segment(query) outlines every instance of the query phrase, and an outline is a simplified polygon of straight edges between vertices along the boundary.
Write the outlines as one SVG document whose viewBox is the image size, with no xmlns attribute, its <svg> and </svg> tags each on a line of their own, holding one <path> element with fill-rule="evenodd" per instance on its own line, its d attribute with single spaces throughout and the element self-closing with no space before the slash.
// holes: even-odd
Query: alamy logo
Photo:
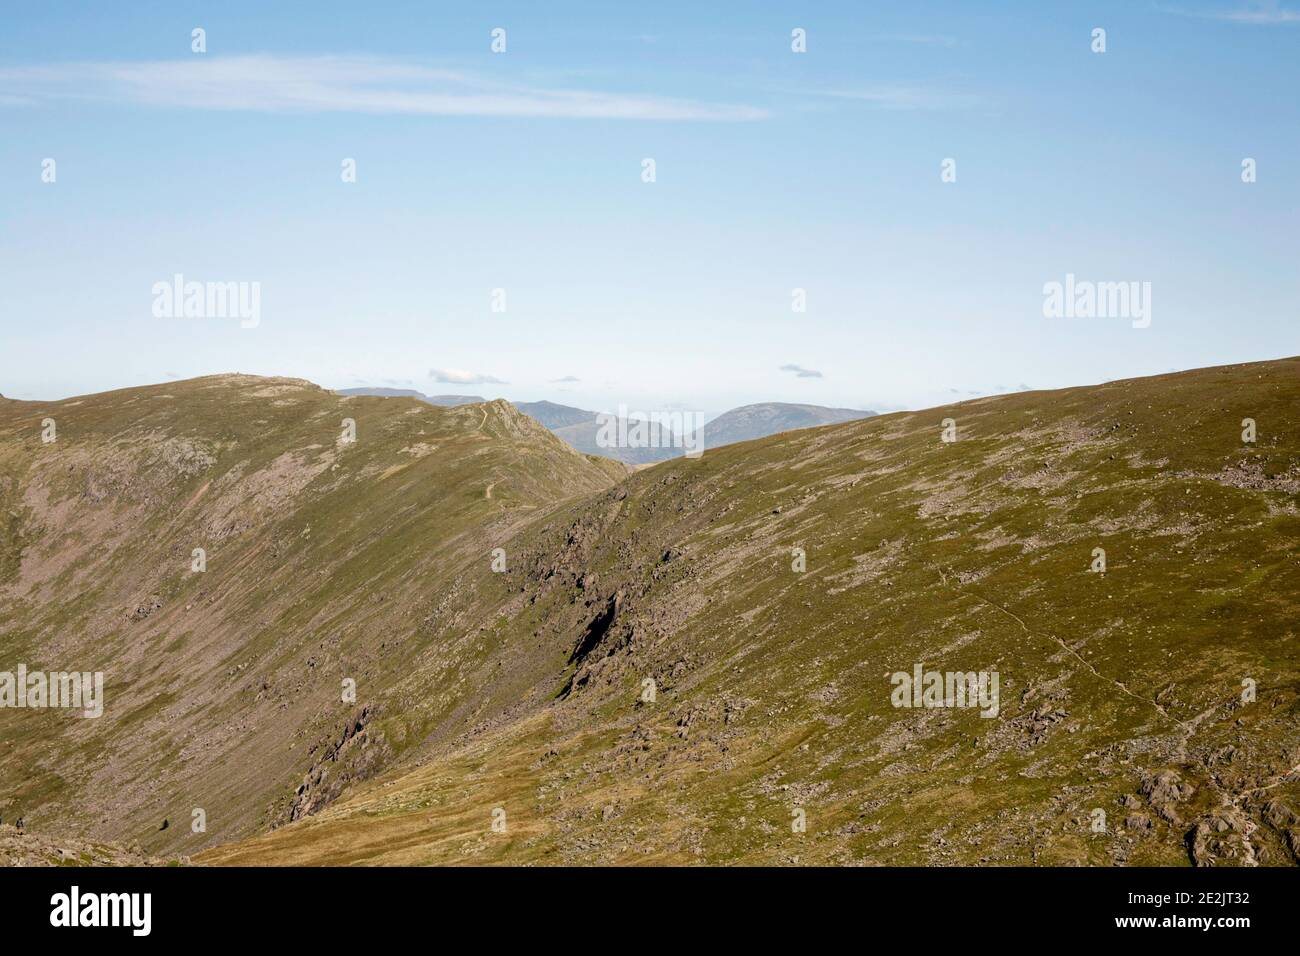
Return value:
<svg viewBox="0 0 1300 956">
<path fill-rule="evenodd" d="M 991 718 L 999 714 L 999 672 L 953 672 L 925 671 L 922 664 L 917 663 L 911 673 L 895 672 L 889 677 L 895 688 L 891 694 L 891 702 L 895 708 L 980 708 L 981 717 Z"/>
<path fill-rule="evenodd" d="M 148 936 L 151 931 L 151 893 L 80 893 L 78 886 L 73 885 L 68 893 L 56 893 L 51 898 L 50 925 L 56 927 L 130 927 L 136 937 Z"/>
<path fill-rule="evenodd" d="M 1111 318 L 1130 319 L 1133 328 L 1148 328 L 1151 323 L 1151 282 L 1145 281 L 1096 282 L 1076 279 L 1074 273 L 1067 273 L 1064 283 L 1053 281 L 1045 283 L 1042 290 L 1044 298 L 1042 311 L 1045 318 Z"/>
<path fill-rule="evenodd" d="M 260 282 L 210 282 L 186 281 L 182 274 L 176 273 L 170 281 L 155 282 L 151 289 L 153 297 L 152 314 L 158 318 L 212 318 L 239 319 L 242 328 L 256 328 L 260 323 Z"/>
<path fill-rule="evenodd" d="M 626 405 L 620 403 L 617 414 L 601 413 L 597 415 L 598 428 L 596 443 L 599 448 L 682 448 L 687 458 L 696 458 L 703 454 L 703 412 L 629 412 Z"/>
<path fill-rule="evenodd" d="M 34 708 L 65 708 L 80 709 L 84 718 L 97 718 L 103 715 L 103 672 L 52 672 L 28 671 L 25 664 L 19 664 L 16 672 L 0 672 L 0 707 Z"/>
</svg>

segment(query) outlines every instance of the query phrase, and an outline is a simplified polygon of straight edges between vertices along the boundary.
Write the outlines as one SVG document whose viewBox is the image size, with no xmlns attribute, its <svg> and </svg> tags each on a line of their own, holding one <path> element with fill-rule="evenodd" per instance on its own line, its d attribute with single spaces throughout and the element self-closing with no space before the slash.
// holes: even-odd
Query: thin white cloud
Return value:
<svg viewBox="0 0 1300 956">
<path fill-rule="evenodd" d="M 1279 25 L 1300 23 L 1300 11 L 1285 8 L 1274 2 L 1259 2 L 1235 8 L 1193 9 L 1177 6 L 1166 6 L 1159 8 L 1166 13 L 1195 18 L 1254 25 Z"/>
<path fill-rule="evenodd" d="M 879 85 L 856 89 L 812 90 L 813 95 L 861 102 L 880 109 L 912 111 L 917 110 L 940 110 L 973 108 L 982 105 L 983 101 L 979 95 L 915 86 L 891 85 Z"/>
<path fill-rule="evenodd" d="M 168 108 L 271 112 L 338 112 L 386 114 L 652 120 L 738 121 L 762 119 L 769 115 L 763 108 L 655 96 L 509 84 L 466 72 L 380 58 L 356 56 L 289 57 L 270 55 L 215 57 L 197 55 L 184 60 L 63 64 L 0 68 L 0 105 L 35 104 L 63 99 L 90 100 Z"/>
<path fill-rule="evenodd" d="M 436 382 L 448 384 L 466 385 L 489 384 L 508 384 L 508 383 L 492 376 L 461 369 L 449 368 L 430 368 L 429 376 Z"/>
</svg>

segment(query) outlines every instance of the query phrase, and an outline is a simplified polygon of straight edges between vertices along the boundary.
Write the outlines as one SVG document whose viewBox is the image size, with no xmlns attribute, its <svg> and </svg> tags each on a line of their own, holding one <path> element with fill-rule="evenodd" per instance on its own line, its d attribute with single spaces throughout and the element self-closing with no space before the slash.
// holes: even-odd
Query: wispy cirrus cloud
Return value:
<svg viewBox="0 0 1300 956">
<path fill-rule="evenodd" d="M 984 104 L 983 98 L 977 94 L 953 91 L 923 86 L 886 84 L 852 89 L 831 89 L 805 91 L 813 95 L 860 102 L 876 108 L 888 110 L 942 110 L 974 108 Z"/>
<path fill-rule="evenodd" d="M 1188 17 L 1254 25 L 1269 25 L 1300 24 L 1300 10 L 1287 9 L 1276 2 L 1257 2 L 1231 8 L 1189 8 L 1181 6 L 1163 6 L 1159 8 L 1162 12 Z"/>
<path fill-rule="evenodd" d="M 430 378 L 439 383 L 463 385 L 494 384 L 509 384 L 506 382 L 493 376 L 461 369 L 449 368 L 434 368 L 429 371 Z"/>
<path fill-rule="evenodd" d="M 260 55 L 216 57 L 203 56 L 177 60 L 52 64 L 0 68 L 0 105 L 35 105 L 69 99 L 168 108 L 269 112 L 337 112 L 453 116 L 479 116 L 680 121 L 741 121 L 767 118 L 769 112 L 757 107 L 669 97 L 507 83 L 465 71 L 368 56 L 292 56 Z"/>
<path fill-rule="evenodd" d="M 823 378 L 823 373 L 819 371 L 805 368 L 793 363 L 789 363 L 780 367 L 780 371 L 785 371 L 793 373 L 800 378 Z"/>
</svg>

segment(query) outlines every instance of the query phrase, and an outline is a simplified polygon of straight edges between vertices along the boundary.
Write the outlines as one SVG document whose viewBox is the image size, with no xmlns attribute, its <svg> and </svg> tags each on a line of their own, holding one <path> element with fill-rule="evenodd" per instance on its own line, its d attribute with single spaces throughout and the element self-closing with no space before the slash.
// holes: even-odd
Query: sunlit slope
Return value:
<svg viewBox="0 0 1300 956">
<path fill-rule="evenodd" d="M 7 822 L 25 814 L 29 829 L 136 842 L 151 851 L 181 852 L 264 829 L 329 800 L 347 780 L 399 758 L 419 728 L 405 721 L 396 737 L 386 734 L 384 694 L 410 676 L 413 657 L 453 647 L 465 634 L 440 613 L 463 566 L 489 562 L 491 549 L 562 500 L 609 487 L 625 469 L 581 456 L 503 401 L 443 410 L 410 398 L 341 397 L 300 380 L 218 376 L 51 403 L 0 401 L 0 669 L 104 671 L 104 717 L 86 720 L 65 710 L 0 709 L 0 814 Z M 191 832 L 196 808 L 206 814 L 207 833 Z M 356 681 L 357 704 L 344 701 L 344 679 Z M 206 571 L 194 571 L 196 548 L 205 551 Z M 53 419 L 55 441 L 43 442 L 47 419 Z"/>
<path fill-rule="evenodd" d="M 922 864 L 1294 864 L 1300 849 L 1300 614 L 1300 360 L 1287 359 L 1051 392 L 1024 393 L 780 435 L 662 464 L 519 531 L 507 545 L 509 572 L 468 564 L 448 611 L 485 622 L 476 648 L 488 671 L 541 676 L 515 703 L 460 682 L 461 714 L 431 723 L 421 767 L 362 783 L 317 816 L 201 856 L 210 863 L 680 862 Z M 889 674 L 925 670 L 998 672 L 1001 712 L 989 719 L 973 709 L 893 707 Z M 1257 440 L 1243 442 L 1244 419 L 1254 420 Z"/>
</svg>

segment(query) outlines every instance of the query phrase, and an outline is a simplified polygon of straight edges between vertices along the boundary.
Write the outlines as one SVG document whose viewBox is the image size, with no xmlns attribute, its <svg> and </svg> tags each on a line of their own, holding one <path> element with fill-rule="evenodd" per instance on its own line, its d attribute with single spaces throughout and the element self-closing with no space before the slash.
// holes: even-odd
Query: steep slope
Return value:
<svg viewBox="0 0 1300 956">
<path fill-rule="evenodd" d="M 384 712 L 388 692 L 411 677 L 413 659 L 445 657 L 449 664 L 434 676 L 462 698 L 470 685 L 485 694 L 492 683 L 474 670 L 473 634 L 448 614 L 457 576 L 467 564 L 488 564 L 494 547 L 565 499 L 606 489 L 626 471 L 612 462 L 584 458 L 505 402 L 440 409 L 410 398 L 342 397 L 300 380 L 220 376 L 53 402 L 0 402 L 0 669 L 103 671 L 104 716 L 88 720 L 66 710 L 0 708 L 0 816 L 26 818 L 30 830 L 138 843 L 150 852 L 190 848 L 255 832 L 328 802 L 351 776 L 365 776 L 421 740 L 415 708 L 390 733 Z M 207 833 L 190 833 L 196 809 L 206 813 Z M 358 704 L 344 700 L 344 679 L 356 681 Z M 55 441 L 42 442 L 46 420 L 54 420 Z M 195 571 L 195 548 L 205 551 L 206 569 Z"/>
<path fill-rule="evenodd" d="M 919 864 L 1285 864 L 1300 855 L 1300 658 L 1297 649 L 1300 512 L 1300 360 L 1288 359 L 1051 392 L 1025 393 L 793 432 L 666 463 L 522 528 L 507 545 L 509 573 L 467 564 L 445 612 L 481 623 L 481 672 L 515 669 L 515 699 L 460 683 L 461 707 L 432 722 L 418 766 L 361 783 L 316 816 L 198 857 L 210 863 L 684 862 Z M 995 717 L 970 708 L 895 707 L 892 674 L 934 670 L 998 673 L 1001 693 Z M 1242 442 L 1243 419 L 1257 423 L 1257 441 Z"/>
<path fill-rule="evenodd" d="M 800 404 L 776 403 L 760 403 L 735 408 L 706 423 L 701 429 L 701 447 L 708 448 L 766 437 L 780 432 L 854 420 L 872 416 L 875 412 Z"/>
</svg>

